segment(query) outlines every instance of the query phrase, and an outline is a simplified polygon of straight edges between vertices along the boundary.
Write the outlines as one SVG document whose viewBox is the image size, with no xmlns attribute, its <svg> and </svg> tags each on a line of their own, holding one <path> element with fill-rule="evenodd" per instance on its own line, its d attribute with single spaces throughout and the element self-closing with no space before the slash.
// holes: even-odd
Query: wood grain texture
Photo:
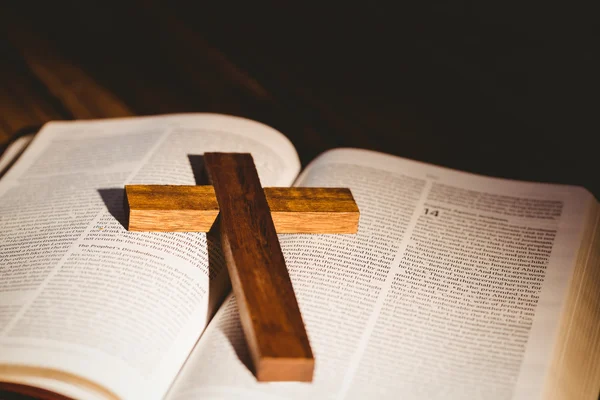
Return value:
<svg viewBox="0 0 600 400">
<path fill-rule="evenodd" d="M 293 188 L 271 187 L 264 190 L 277 233 L 346 233 L 353 234 L 358 232 L 359 210 L 350 190 L 346 188 Z"/>
<path fill-rule="evenodd" d="M 43 124 L 50 120 L 64 118 L 69 115 L 59 108 L 51 95 L 44 93 L 44 87 L 28 69 L 26 64 L 20 57 L 19 53 L 4 38 L 0 38 L 0 54 L 2 54 L 2 61 L 0 65 L 0 108 L 2 112 L 0 116 L 0 154 L 2 150 L 2 145 L 15 135 L 27 132 L 34 132 Z"/>
<path fill-rule="evenodd" d="M 213 186 L 126 185 L 125 189 L 129 212 L 128 229 L 132 231 L 190 231 L 207 232 L 213 224 L 218 214 L 218 205 Z M 359 210 L 349 189 L 345 188 L 274 188 L 263 188 L 277 233 L 356 233 L 358 228 Z"/>
<path fill-rule="evenodd" d="M 125 189 L 126 199 L 126 205 L 128 209 L 128 221 L 127 226 L 129 231 L 169 231 L 188 232 L 193 231 L 208 232 L 212 226 L 219 212 L 217 200 L 212 186 L 184 186 L 162 185 L 127 185 Z"/>
<path fill-rule="evenodd" d="M 74 118 L 82 119 L 112 117 L 125 117 L 134 115 L 133 111 L 108 89 L 104 87 L 75 63 L 62 55 L 50 39 L 43 34 L 37 34 L 34 29 L 29 29 L 27 20 L 23 20 L 20 14 L 11 12 L 9 7 L 0 14 L 0 20 L 9 40 L 20 52 L 23 59 L 31 71 L 54 97 L 71 113 Z"/>
<path fill-rule="evenodd" d="M 253 362 L 255 377 L 260 381 L 313 381 L 314 359 L 302 318 L 288 273 L 267 202 L 251 155 L 226 153 L 205 153 L 204 157 L 208 175 L 212 182 L 220 208 L 220 232 L 222 245 L 238 306 L 242 325 Z"/>
</svg>

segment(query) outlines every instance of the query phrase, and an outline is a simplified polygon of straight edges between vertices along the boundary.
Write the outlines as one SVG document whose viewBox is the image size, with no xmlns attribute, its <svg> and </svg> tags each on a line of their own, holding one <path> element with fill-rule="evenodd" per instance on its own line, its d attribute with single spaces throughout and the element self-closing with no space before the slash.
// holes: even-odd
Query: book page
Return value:
<svg viewBox="0 0 600 400">
<path fill-rule="evenodd" d="M 249 362 L 234 297 L 228 298 L 207 329 L 167 397 L 178 400 L 195 398 L 334 399 L 396 398 L 409 399 L 539 399 L 553 344 L 565 290 L 571 275 L 587 214 L 596 200 L 582 188 L 519 182 L 483 177 L 367 151 L 342 149 L 323 154 L 303 172 L 295 184 L 302 186 L 350 187 L 361 212 L 358 235 L 280 235 L 280 240 L 316 359 L 314 383 L 257 383 L 248 368 Z"/>
<path fill-rule="evenodd" d="M 55 122 L 45 126 L 19 161 L 0 182 L 0 376 L 29 382 L 25 377 L 36 373 L 36 368 L 45 368 L 44 375 L 36 377 L 36 383 L 51 379 L 72 381 L 73 385 L 102 386 L 115 396 L 129 398 L 162 398 L 227 289 L 227 273 L 215 240 L 203 233 L 150 233 L 128 232 L 122 225 L 124 184 L 196 184 L 189 157 L 209 151 L 252 152 L 263 185 L 290 186 L 299 171 L 299 162 L 293 146 L 283 135 L 259 123 L 239 118 L 208 114 L 192 114 L 83 122 Z M 78 376 L 93 382 L 77 381 Z"/>
</svg>

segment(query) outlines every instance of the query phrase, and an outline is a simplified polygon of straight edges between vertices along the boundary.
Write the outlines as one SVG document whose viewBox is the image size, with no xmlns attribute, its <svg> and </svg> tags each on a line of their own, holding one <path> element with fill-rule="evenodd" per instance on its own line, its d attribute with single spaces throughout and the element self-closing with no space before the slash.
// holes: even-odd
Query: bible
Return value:
<svg viewBox="0 0 600 400">
<path fill-rule="evenodd" d="M 510 180 L 482 176 L 361 149 L 340 148 L 324 152 L 302 170 L 296 150 L 284 134 L 253 120 L 214 114 L 178 114 L 161 116 L 46 123 L 14 164 L 6 158 L 21 151 L 11 149 L 0 165 L 11 165 L 0 181 L 0 390 L 48 398 L 103 399 L 354 399 L 374 398 L 439 399 L 596 399 L 600 385 L 600 209 L 594 196 L 582 187 Z M 252 153 L 263 187 L 349 187 L 361 212 L 357 235 L 315 234 L 279 235 L 280 244 L 316 360 L 313 382 L 256 382 L 218 238 L 210 232 L 129 232 L 124 228 L 123 187 L 130 184 L 196 185 L 192 155 L 210 152 Z"/>
</svg>

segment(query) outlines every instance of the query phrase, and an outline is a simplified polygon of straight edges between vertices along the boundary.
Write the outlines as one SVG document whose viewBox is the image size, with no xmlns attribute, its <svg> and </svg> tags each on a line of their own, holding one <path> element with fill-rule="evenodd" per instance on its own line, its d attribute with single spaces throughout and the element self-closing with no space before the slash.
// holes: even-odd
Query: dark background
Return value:
<svg viewBox="0 0 600 400">
<path fill-rule="evenodd" d="M 219 112 L 249 117 L 272 126 L 286 134 L 296 146 L 304 165 L 325 149 L 343 146 L 368 148 L 459 169 L 508 178 L 583 185 L 600 198 L 597 138 L 600 126 L 597 118 L 600 69 L 598 15 L 590 3 L 563 2 L 555 5 L 544 2 L 450 2 L 435 5 L 412 2 L 350 5 L 268 1 L 234 2 L 100 1 L 21 1 L 3 2 L 0 8 L 0 147 L 19 133 L 34 131 L 47 120 L 109 117 L 195 111 Z"/>
<path fill-rule="evenodd" d="M 0 9 L 2 65 L 0 73 L 0 140 L 5 141 L 18 130 L 37 126 L 49 119 L 87 118 L 189 111 L 221 112 L 249 117 L 267 123 L 287 134 L 297 148 L 304 164 L 329 147 L 348 146 L 368 148 L 459 169 L 502 177 L 584 185 L 598 196 L 600 189 L 597 158 L 599 69 L 597 15 L 591 7 L 571 4 L 450 2 L 440 5 L 403 3 L 347 5 L 285 3 L 262 1 L 232 3 L 214 2 L 121 1 L 61 1 L 45 2 L 8 2 Z"/>
</svg>

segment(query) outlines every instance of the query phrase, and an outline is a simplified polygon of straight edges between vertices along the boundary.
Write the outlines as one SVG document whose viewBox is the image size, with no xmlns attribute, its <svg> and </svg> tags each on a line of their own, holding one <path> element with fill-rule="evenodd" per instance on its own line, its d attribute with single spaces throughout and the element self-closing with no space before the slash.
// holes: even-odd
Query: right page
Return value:
<svg viewBox="0 0 600 400">
<path fill-rule="evenodd" d="M 327 187 L 350 187 L 361 211 L 358 235 L 279 235 L 283 250 L 316 359 L 315 381 L 311 384 L 295 383 L 258 384 L 248 369 L 249 361 L 233 295 L 226 301 L 209 326 L 169 393 L 170 398 L 279 398 L 338 398 L 467 399 L 474 398 L 523 399 L 540 398 L 557 335 L 560 316 L 586 224 L 596 200 L 580 187 L 511 181 L 474 175 L 363 150 L 341 149 L 325 153 L 307 167 L 296 183 L 300 186 Z"/>
</svg>

